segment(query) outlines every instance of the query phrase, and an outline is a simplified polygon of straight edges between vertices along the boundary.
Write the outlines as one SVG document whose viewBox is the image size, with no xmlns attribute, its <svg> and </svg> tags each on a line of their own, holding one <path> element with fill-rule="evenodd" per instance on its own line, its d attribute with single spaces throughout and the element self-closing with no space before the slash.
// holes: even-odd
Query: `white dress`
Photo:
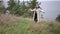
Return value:
<svg viewBox="0 0 60 34">
<path fill-rule="evenodd" d="M 30 11 L 34 11 L 33 17 L 33 21 L 35 16 L 35 10 L 37 13 L 37 19 L 38 21 L 36 22 L 39 22 L 42 16 L 41 16 L 43 12 L 46 12 L 44 11 L 39 8 L 37 10 L 36 8 Z"/>
</svg>

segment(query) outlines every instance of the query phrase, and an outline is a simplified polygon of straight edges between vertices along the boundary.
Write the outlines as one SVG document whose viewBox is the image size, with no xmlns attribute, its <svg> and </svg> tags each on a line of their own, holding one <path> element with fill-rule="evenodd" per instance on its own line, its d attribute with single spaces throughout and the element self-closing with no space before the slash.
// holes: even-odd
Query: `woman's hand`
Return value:
<svg viewBox="0 0 60 34">
<path fill-rule="evenodd" d="M 30 13 L 32 9 L 30 7 L 28 10 L 29 14 Z"/>
<path fill-rule="evenodd" d="M 29 8 L 29 12 L 30 11 L 33 9 Z"/>
</svg>

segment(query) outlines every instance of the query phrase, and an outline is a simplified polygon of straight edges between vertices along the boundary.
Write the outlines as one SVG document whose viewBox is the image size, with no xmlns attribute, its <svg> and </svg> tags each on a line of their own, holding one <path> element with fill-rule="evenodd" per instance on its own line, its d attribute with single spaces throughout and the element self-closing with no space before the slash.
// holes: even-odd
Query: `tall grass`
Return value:
<svg viewBox="0 0 60 34">
<path fill-rule="evenodd" d="M 60 34 L 60 23 L 56 22 L 52 22 L 46 21 L 48 22 L 44 21 L 39 22 L 41 23 L 37 23 L 30 25 L 29 24 L 28 31 L 30 31 L 31 34 L 33 31 L 33 34 Z"/>
<path fill-rule="evenodd" d="M 60 23 L 55 21 L 42 21 L 38 23 L 34 23 L 34 21 L 32 19 L 28 18 L 18 17 L 11 15 L 0 14 L 0 34 L 60 34 Z"/>
</svg>

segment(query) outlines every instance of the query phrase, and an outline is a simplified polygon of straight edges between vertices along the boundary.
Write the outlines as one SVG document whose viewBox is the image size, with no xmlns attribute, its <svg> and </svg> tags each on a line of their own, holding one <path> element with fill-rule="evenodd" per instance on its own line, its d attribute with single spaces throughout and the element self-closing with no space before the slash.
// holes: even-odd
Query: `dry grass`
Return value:
<svg viewBox="0 0 60 34">
<path fill-rule="evenodd" d="M 56 32 L 58 31 L 58 32 L 60 32 L 60 30 L 58 28 L 60 27 L 60 23 L 59 22 L 55 22 L 55 21 L 48 21 L 46 22 L 46 21 L 42 21 L 40 23 L 30 24 L 27 29 L 28 31 L 30 31 L 30 34 L 31 32 L 37 32 L 35 34 L 37 34 L 37 33 L 44 33 L 44 34 L 54 34 L 55 33 L 55 30 Z M 57 31 L 56 30 L 57 30 Z M 59 31 L 58 30 L 59 30 Z"/>
<path fill-rule="evenodd" d="M 34 21 L 31 21 L 33 20 L 29 18 L 17 17 L 13 15 L 0 14 L 0 33 L 3 34 L 1 33 L 6 34 L 60 34 L 60 23 L 55 21 L 48 21 L 42 20 L 42 21 L 38 23 L 34 23 Z M 7 26 L 3 24 L 6 24 L 11 25 L 12 23 L 12 26 Z M 19 22 L 18 23 L 18 21 L 19 21 Z M 2 25 L 4 26 L 1 26 Z"/>
<path fill-rule="evenodd" d="M 8 24 L 12 24 L 18 21 L 19 19 L 20 18 L 12 15 L 0 14 L 0 23 L 1 25 Z"/>
</svg>

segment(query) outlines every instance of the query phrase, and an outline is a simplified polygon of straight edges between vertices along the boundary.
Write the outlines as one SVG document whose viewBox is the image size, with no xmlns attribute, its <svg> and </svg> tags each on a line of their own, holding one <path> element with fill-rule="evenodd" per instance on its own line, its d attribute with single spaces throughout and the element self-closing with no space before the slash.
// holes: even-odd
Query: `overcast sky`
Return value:
<svg viewBox="0 0 60 34">
<path fill-rule="evenodd" d="M 60 0 L 37 0 L 37 1 L 60 1 Z M 9 0 L 4 0 L 4 1 L 9 1 Z M 23 1 L 23 0 L 20 0 L 20 1 Z M 24 0 L 24 1 L 27 1 L 27 0 Z M 29 1 L 29 0 L 28 1 Z"/>
<path fill-rule="evenodd" d="M 60 15 L 60 0 L 37 0 L 42 3 L 41 5 L 42 9 L 46 11 L 45 15 L 44 13 L 44 18 L 47 19 L 51 19 L 51 20 L 55 19 L 57 15 Z M 6 4 L 7 0 L 4 0 L 4 4 L 7 8 L 7 2 Z M 25 1 L 26 1 L 27 0 L 25 0 Z"/>
<path fill-rule="evenodd" d="M 58 14 L 59 16 L 60 14 L 60 1 L 46 1 L 42 2 L 41 6 L 44 11 L 45 9 L 46 13 L 44 15 L 45 18 L 48 19 L 52 19 L 52 20 L 56 18 Z"/>
</svg>

